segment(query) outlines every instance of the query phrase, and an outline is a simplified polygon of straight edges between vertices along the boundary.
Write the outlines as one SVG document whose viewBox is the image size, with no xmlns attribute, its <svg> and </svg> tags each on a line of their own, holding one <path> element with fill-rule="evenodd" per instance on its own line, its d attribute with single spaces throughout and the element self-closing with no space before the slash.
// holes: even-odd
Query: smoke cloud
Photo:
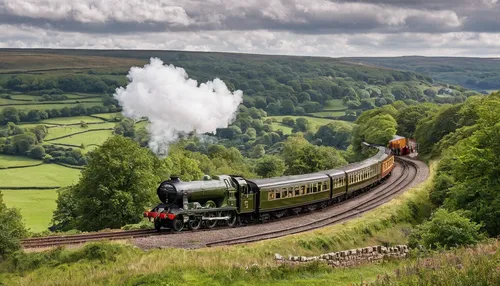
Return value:
<svg viewBox="0 0 500 286">
<path fill-rule="evenodd" d="M 165 65 L 159 58 L 151 58 L 150 63 L 142 67 L 132 67 L 128 75 L 129 83 L 125 88 L 121 87 L 116 89 L 114 96 L 121 104 L 124 116 L 134 119 L 138 119 L 142 117 L 147 117 L 150 123 L 148 129 L 151 138 L 149 144 L 150 149 L 159 155 L 166 155 L 168 151 L 168 146 L 177 140 L 180 133 L 194 132 L 198 134 L 215 132 L 217 128 L 225 128 L 234 120 L 238 106 L 242 101 L 242 90 L 231 92 L 223 81 L 217 78 L 212 81 L 199 84 L 196 80 L 190 79 L 184 69 L 170 65 Z"/>
</svg>

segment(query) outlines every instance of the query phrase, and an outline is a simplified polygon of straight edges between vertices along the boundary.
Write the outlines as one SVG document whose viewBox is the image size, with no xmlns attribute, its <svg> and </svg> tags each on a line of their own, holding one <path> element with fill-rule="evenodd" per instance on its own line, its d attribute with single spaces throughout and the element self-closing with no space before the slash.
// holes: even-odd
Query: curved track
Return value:
<svg viewBox="0 0 500 286">
<path fill-rule="evenodd" d="M 246 243 L 264 240 L 312 230 L 319 228 L 358 216 L 360 214 L 373 209 L 384 203 L 386 199 L 399 192 L 411 183 L 415 179 L 417 172 L 417 165 L 410 161 L 398 160 L 403 166 L 403 174 L 395 181 L 388 185 L 378 193 L 377 197 L 359 204 L 356 208 L 339 213 L 332 216 L 324 218 L 291 228 L 256 234 L 213 242 L 205 244 L 209 247 L 224 245 L 230 245 Z"/>
<path fill-rule="evenodd" d="M 240 244 L 274 238 L 312 230 L 353 218 L 377 207 L 388 201 L 397 194 L 405 190 L 410 184 L 414 183 L 420 166 L 410 160 L 397 158 L 399 168 L 395 169 L 390 179 L 372 190 L 357 197 L 325 209 L 302 215 L 288 217 L 263 224 L 256 224 L 235 228 L 221 227 L 211 230 L 189 231 L 171 234 L 167 232 L 159 233 L 155 230 L 137 230 L 93 233 L 77 235 L 42 237 L 22 240 L 23 248 L 42 248 L 63 245 L 79 244 L 92 241 L 126 239 L 136 238 L 134 243 L 143 248 L 156 248 L 164 246 L 190 248 Z"/>
<path fill-rule="evenodd" d="M 47 237 L 31 238 L 25 239 L 21 241 L 24 248 L 30 248 L 49 247 L 63 245 L 76 244 L 99 240 L 110 239 L 116 240 L 117 239 L 126 239 L 140 237 L 151 236 L 159 233 L 156 230 L 149 229 L 145 230 L 135 230 L 123 231 L 109 232 L 93 233 L 76 235 L 60 236 L 51 236 Z"/>
</svg>

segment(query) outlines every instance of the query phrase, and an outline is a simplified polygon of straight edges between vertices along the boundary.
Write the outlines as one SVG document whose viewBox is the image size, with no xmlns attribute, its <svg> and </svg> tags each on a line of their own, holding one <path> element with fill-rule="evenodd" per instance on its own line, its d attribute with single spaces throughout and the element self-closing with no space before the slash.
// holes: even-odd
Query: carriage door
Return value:
<svg viewBox="0 0 500 286">
<path fill-rule="evenodd" d="M 239 199 L 240 205 L 240 213 L 246 213 L 253 212 L 254 204 L 254 196 L 246 182 L 241 182 L 240 180 L 240 201 Z"/>
</svg>

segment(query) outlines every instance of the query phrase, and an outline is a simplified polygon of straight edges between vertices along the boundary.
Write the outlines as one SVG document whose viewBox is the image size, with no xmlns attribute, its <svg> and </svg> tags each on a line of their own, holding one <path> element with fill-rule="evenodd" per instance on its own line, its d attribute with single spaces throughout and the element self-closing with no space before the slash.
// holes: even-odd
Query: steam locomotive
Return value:
<svg viewBox="0 0 500 286">
<path fill-rule="evenodd" d="M 182 231 L 186 226 L 193 231 L 201 227 L 214 228 L 217 224 L 231 227 L 257 221 L 261 222 L 294 214 L 311 211 L 345 200 L 364 192 L 385 180 L 391 173 L 394 167 L 394 157 L 387 148 L 374 146 L 379 150 L 377 154 L 372 157 L 360 162 L 351 164 L 341 168 L 301 175 L 288 176 L 264 179 L 246 179 L 240 176 L 230 175 L 221 175 L 215 180 L 206 175 L 201 181 L 182 182 L 178 177 L 173 177 L 169 180 L 162 182 L 156 191 L 161 203 L 151 210 L 145 212 L 144 216 L 154 221 L 154 226 L 158 230 L 164 227 L 177 231 Z"/>
</svg>

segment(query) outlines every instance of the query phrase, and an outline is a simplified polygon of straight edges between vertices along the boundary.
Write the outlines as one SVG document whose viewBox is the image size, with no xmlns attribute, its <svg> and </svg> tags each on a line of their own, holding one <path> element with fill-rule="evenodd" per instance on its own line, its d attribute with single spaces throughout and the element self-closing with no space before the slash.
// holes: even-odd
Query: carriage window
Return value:
<svg viewBox="0 0 500 286">
<path fill-rule="evenodd" d="M 301 186 L 301 193 L 300 191 L 301 195 L 304 195 L 306 192 L 306 187 L 305 186 Z"/>
<path fill-rule="evenodd" d="M 326 181 L 324 182 L 323 183 L 323 189 L 324 191 L 328 189 L 328 185 Z"/>
<path fill-rule="evenodd" d="M 293 197 L 294 195 L 294 188 L 292 187 L 290 187 L 288 191 L 288 197 Z"/>
<path fill-rule="evenodd" d="M 275 191 L 275 197 L 276 199 L 280 199 L 281 198 L 281 194 L 280 191 Z"/>
<path fill-rule="evenodd" d="M 313 191 L 314 193 L 318 192 L 318 188 L 316 183 L 314 183 L 313 186 Z"/>
<path fill-rule="evenodd" d="M 269 200 L 274 200 L 274 191 L 270 191 L 269 194 Z"/>
<path fill-rule="evenodd" d="M 322 190 L 322 185 L 320 181 L 319 183 L 317 183 L 318 188 L 318 192 L 321 192 Z"/>
<path fill-rule="evenodd" d="M 307 194 L 310 194 L 311 192 L 311 184 L 308 184 L 307 187 Z"/>
<path fill-rule="evenodd" d="M 287 188 L 282 188 L 282 198 L 287 198 L 288 191 Z"/>
<path fill-rule="evenodd" d="M 296 186 L 295 189 L 295 196 L 299 196 L 300 195 L 300 191 L 299 186 Z"/>
</svg>

